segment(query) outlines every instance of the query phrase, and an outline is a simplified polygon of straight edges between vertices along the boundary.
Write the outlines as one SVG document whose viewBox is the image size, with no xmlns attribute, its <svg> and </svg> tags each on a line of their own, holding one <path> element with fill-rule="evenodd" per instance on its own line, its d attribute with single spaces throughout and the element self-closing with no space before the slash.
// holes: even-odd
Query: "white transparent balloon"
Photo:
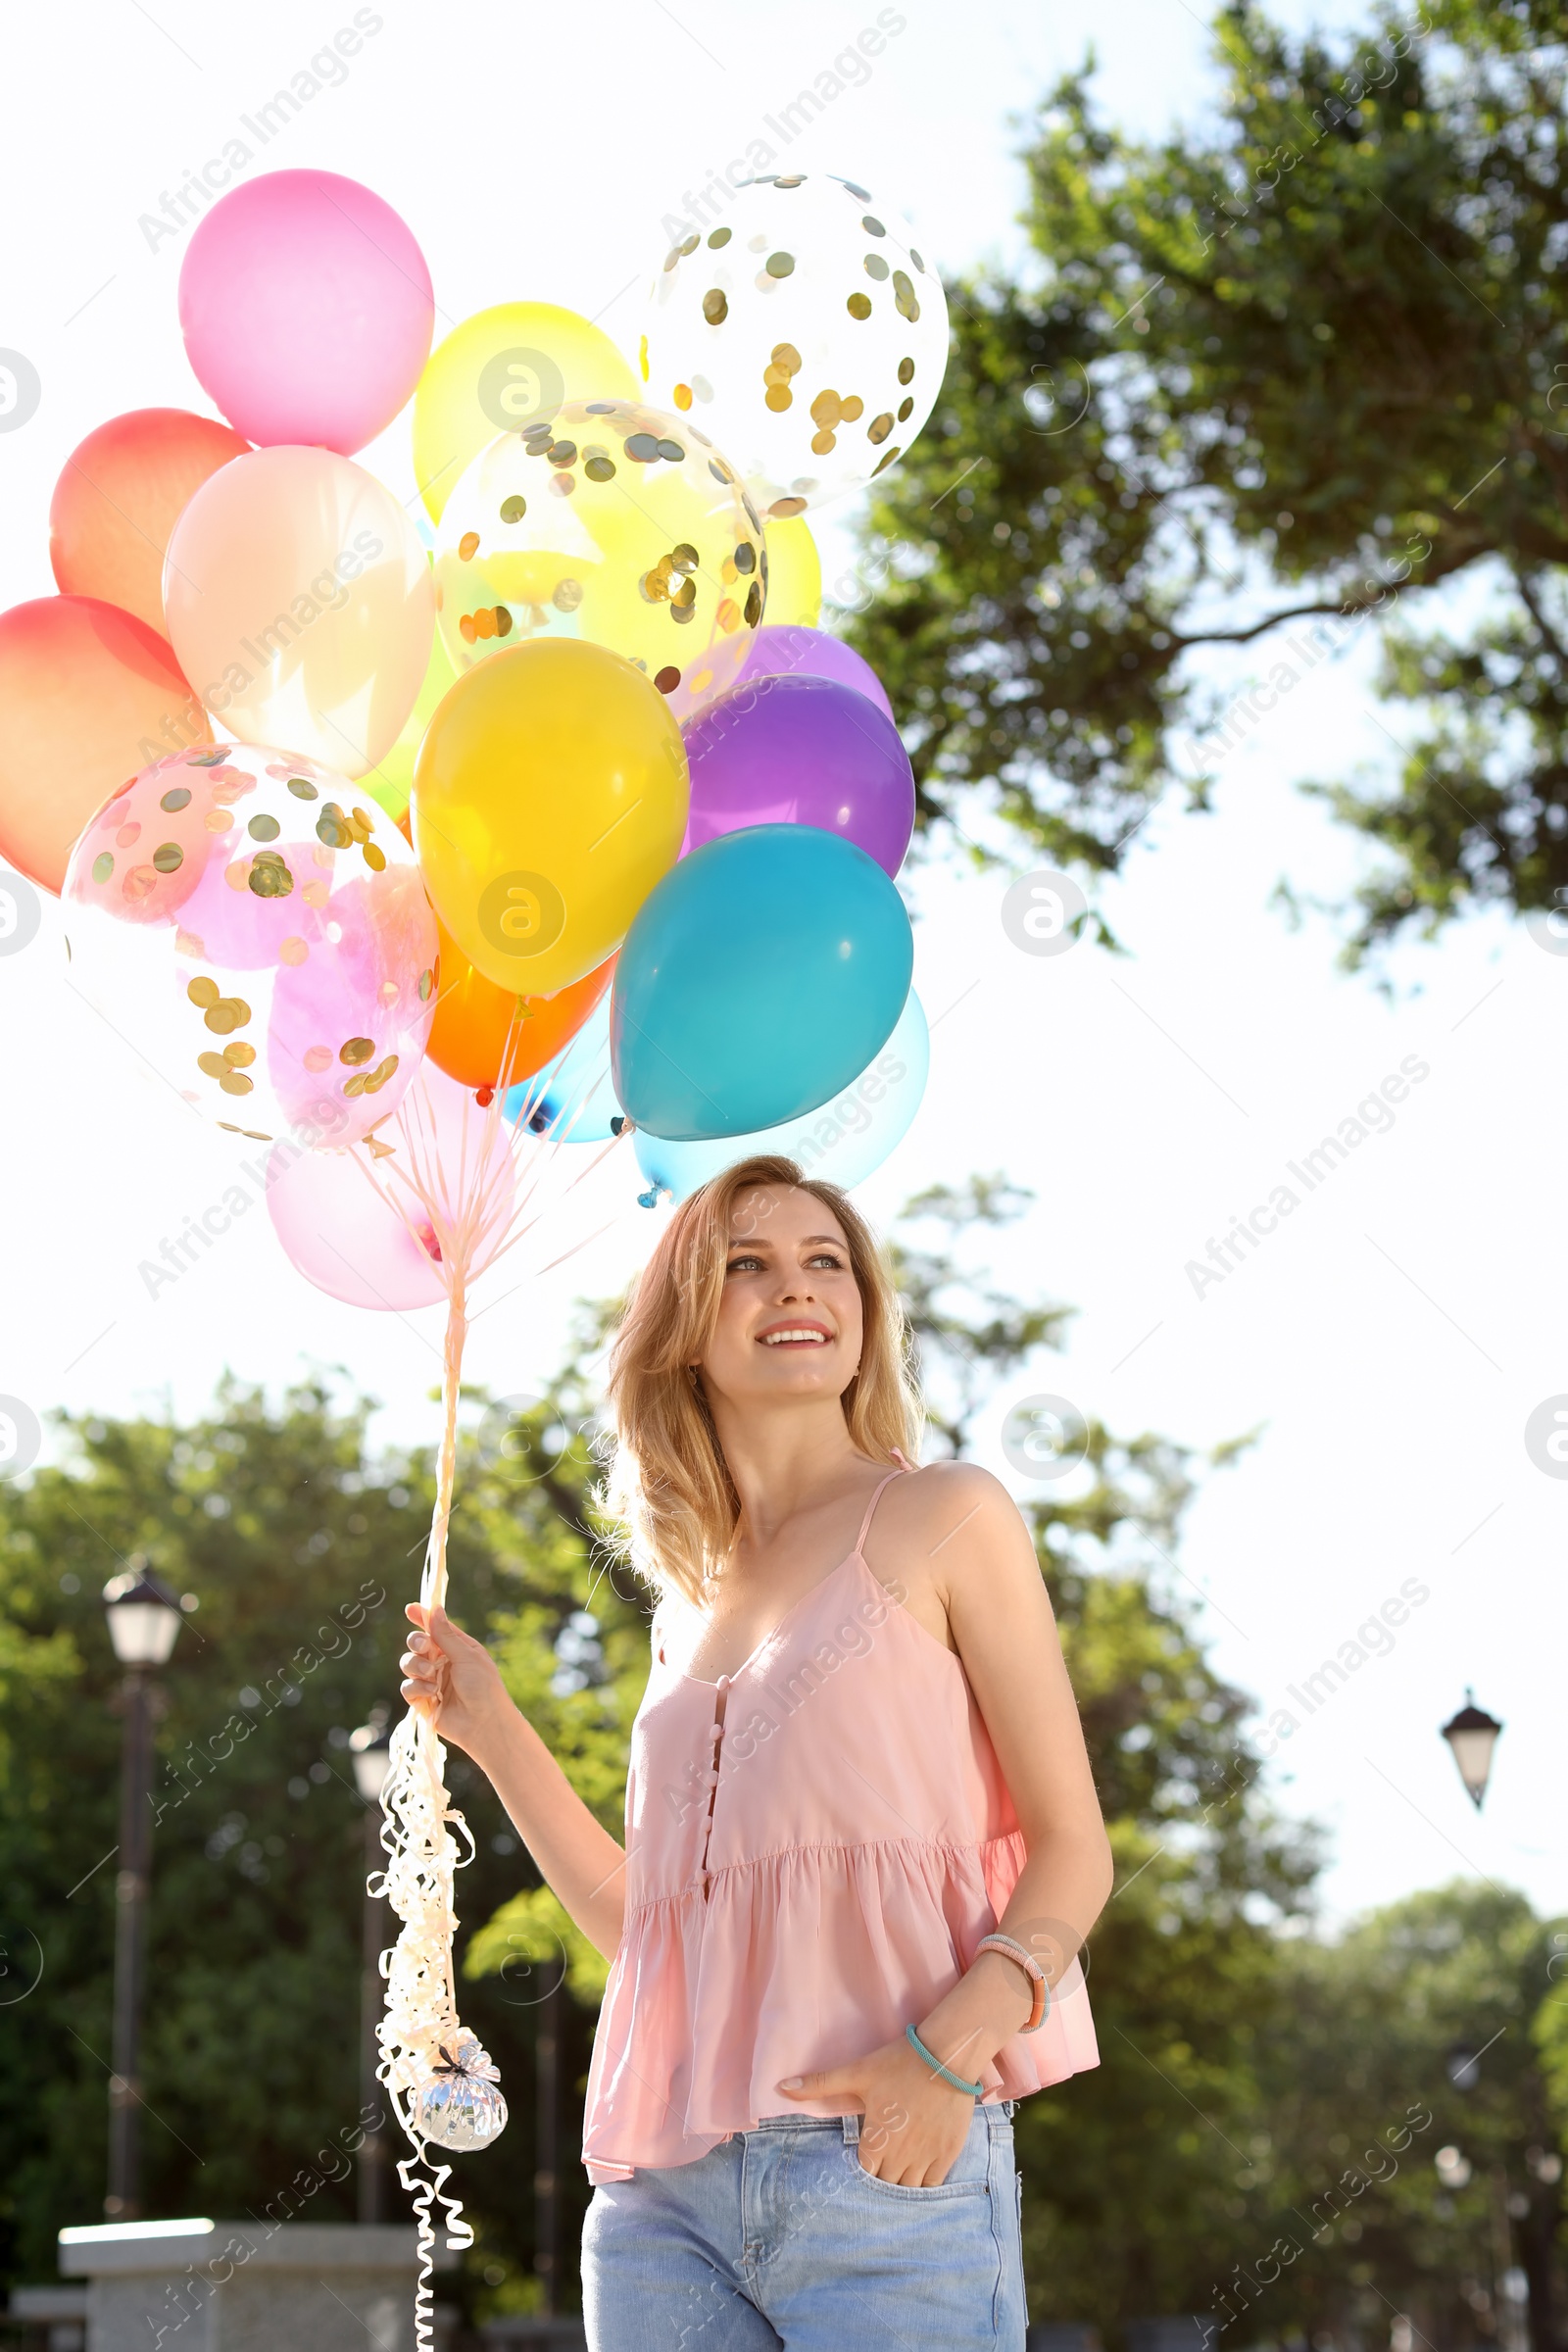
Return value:
<svg viewBox="0 0 1568 2352">
<path fill-rule="evenodd" d="M 778 518 L 816 509 L 883 472 L 908 447 L 936 403 L 948 356 L 948 314 L 941 280 L 901 215 L 855 182 L 816 173 L 770 176 L 742 184 L 720 224 L 689 235 L 665 256 L 649 295 L 640 362 L 649 396 L 661 407 L 690 414 L 721 448 L 765 515 Z"/>
</svg>

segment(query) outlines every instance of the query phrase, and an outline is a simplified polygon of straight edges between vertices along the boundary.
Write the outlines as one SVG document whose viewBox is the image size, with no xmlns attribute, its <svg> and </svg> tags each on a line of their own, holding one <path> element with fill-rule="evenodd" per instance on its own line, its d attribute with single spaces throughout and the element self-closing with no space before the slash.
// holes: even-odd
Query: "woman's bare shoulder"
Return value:
<svg viewBox="0 0 1568 2352">
<path fill-rule="evenodd" d="M 885 1513 L 889 1528 L 933 1547 L 957 1538 L 966 1526 L 1023 1525 L 1015 1501 L 1002 1482 L 979 1464 L 956 1460 L 941 1460 L 916 1468 L 894 1482 L 885 1494 L 878 1519 Z"/>
</svg>

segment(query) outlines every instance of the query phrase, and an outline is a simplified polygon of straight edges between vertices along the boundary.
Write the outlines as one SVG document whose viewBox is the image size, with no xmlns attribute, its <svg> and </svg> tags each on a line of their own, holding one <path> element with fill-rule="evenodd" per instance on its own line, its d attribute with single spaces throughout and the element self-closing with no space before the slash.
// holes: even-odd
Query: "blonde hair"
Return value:
<svg viewBox="0 0 1568 2352">
<path fill-rule="evenodd" d="M 775 1186 L 808 1192 L 829 1208 L 844 1232 L 864 1316 L 860 1362 L 841 1400 L 852 1444 L 872 1459 L 891 1463 L 896 1451 L 915 1459 L 923 1417 L 905 1310 L 876 1236 L 842 1190 L 808 1177 L 794 1160 L 778 1155 L 754 1155 L 719 1173 L 680 1204 L 628 1297 L 612 1352 L 607 1391 L 616 1436 L 602 1501 L 619 1525 L 632 1565 L 661 1592 L 670 1588 L 692 1601 L 732 1546 L 740 1507 L 706 1398 L 689 1368 L 704 1356 L 718 1317 L 736 1200 L 747 1192 Z"/>
</svg>

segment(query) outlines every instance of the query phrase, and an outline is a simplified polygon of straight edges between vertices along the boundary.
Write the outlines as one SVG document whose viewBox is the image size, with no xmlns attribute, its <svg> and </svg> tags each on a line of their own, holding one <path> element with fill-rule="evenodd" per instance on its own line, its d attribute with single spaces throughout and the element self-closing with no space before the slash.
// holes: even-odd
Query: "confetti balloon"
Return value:
<svg viewBox="0 0 1568 2352">
<path fill-rule="evenodd" d="M 421 496 L 431 518 L 439 521 L 458 482 L 472 459 L 501 431 L 516 431 L 553 419 L 566 403 L 596 399 L 635 399 L 637 386 L 625 360 L 605 331 L 565 308 L 546 303 L 518 302 L 490 307 L 463 321 L 432 353 L 416 393 L 413 422 L 414 460 Z"/>
<path fill-rule="evenodd" d="M 907 221 L 857 184 L 817 173 L 764 178 L 741 185 L 726 221 L 704 236 L 694 232 L 667 253 L 650 294 L 641 358 L 648 398 L 692 416 L 726 454 L 769 521 L 814 510 L 885 471 L 916 435 L 936 401 L 949 350 L 947 308 L 940 276 L 914 246 Z"/>
<path fill-rule="evenodd" d="M 200 485 L 230 459 L 248 452 L 249 444 L 225 423 L 179 409 L 137 410 L 110 419 L 90 432 L 66 461 L 50 505 L 51 561 L 57 585 L 65 593 L 95 597 L 133 613 L 162 636 L 165 628 L 161 574 L 169 538 L 181 512 Z"/>
<path fill-rule="evenodd" d="M 348 776 L 362 776 L 394 746 L 415 705 L 428 666 L 433 631 L 433 599 L 428 563 L 415 527 L 397 499 L 377 479 L 343 457 L 316 447 L 261 448 L 223 467 L 195 493 L 172 532 L 165 567 L 164 598 L 171 643 L 202 701 L 226 729 L 249 743 L 286 743 Z"/>
<path fill-rule="evenodd" d="M 429 352 L 435 313 L 431 281 L 420 248 L 401 217 L 371 190 L 349 178 L 315 169 L 271 172 L 235 186 L 204 215 L 191 238 L 179 274 L 179 321 L 193 370 L 220 410 L 248 440 L 263 445 L 312 444 L 346 455 L 361 449 L 388 425 L 415 391 Z"/>
<path fill-rule="evenodd" d="M 646 677 L 604 648 L 568 639 L 510 647 L 459 679 L 434 713 L 417 760 L 411 815 L 420 867 L 436 910 L 464 956 L 478 971 L 514 996 L 548 996 L 591 973 L 616 950 L 640 905 L 677 857 L 690 807 L 687 763 L 679 730 L 667 705 Z"/>
<path fill-rule="evenodd" d="M 266 1174 L 268 1210 L 280 1244 L 295 1268 L 318 1289 L 345 1302 L 369 1309 L 401 1311 L 443 1301 L 449 1294 L 429 1210 L 394 1174 L 399 1159 L 416 1155 L 422 1169 L 439 1168 L 443 1210 L 455 1218 L 466 1188 L 477 1179 L 493 1197 L 513 1168 L 513 1143 L 503 1126 L 486 1120 L 468 1092 L 425 1059 L 393 1118 L 380 1127 L 370 1147 L 301 1152 L 287 1140 L 273 1145 Z M 507 1220 L 498 1213 L 487 1250 L 482 1247 L 470 1272 L 481 1272 L 505 1238 Z"/>
<path fill-rule="evenodd" d="M 13 866 L 53 893 L 61 890 L 73 845 L 95 809 L 124 779 L 174 749 L 212 743 L 211 728 L 165 637 L 128 612 L 93 598 L 73 595 L 34 599 L 0 614 L 0 852 Z"/>
<path fill-rule="evenodd" d="M 761 524 L 727 462 L 692 424 L 625 401 L 600 400 L 563 407 L 553 422 L 494 440 L 469 467 L 446 509 L 440 527 L 435 569 L 440 626 L 455 665 L 468 669 L 505 645 L 544 638 L 579 639 L 607 647 L 644 670 L 681 717 L 735 681 L 763 610 L 766 577 Z"/>
<path fill-rule="evenodd" d="M 420 1060 L 433 1012 L 436 929 L 414 858 L 395 826 L 334 770 L 262 747 L 233 745 L 174 755 L 140 773 L 100 808 L 74 850 L 65 888 L 72 981 L 121 1037 L 191 1105 L 222 1127 L 263 1142 L 289 1134 L 305 1148 L 353 1142 L 392 1112 Z"/>
</svg>

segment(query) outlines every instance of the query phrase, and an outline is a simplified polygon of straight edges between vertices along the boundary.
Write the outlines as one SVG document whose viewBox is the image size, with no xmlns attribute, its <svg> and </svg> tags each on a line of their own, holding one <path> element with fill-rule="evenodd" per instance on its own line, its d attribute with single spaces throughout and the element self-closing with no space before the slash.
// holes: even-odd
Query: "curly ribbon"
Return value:
<svg viewBox="0 0 1568 2352">
<path fill-rule="evenodd" d="M 474 2242 L 459 2197 L 444 2191 L 452 2167 L 436 2160 L 419 2127 L 419 2093 L 438 2072 L 442 2049 L 461 2048 L 453 1961 L 455 1871 L 473 1858 L 474 1839 L 444 1785 L 445 1748 L 428 1720 L 411 1709 L 393 1730 L 383 1793 L 385 1869 L 370 1879 L 368 1892 L 386 1898 L 402 1923 L 396 1944 L 380 1958 L 388 1994 L 376 2034 L 381 2055 L 377 2070 L 413 2151 L 397 2168 L 418 2217 L 416 2352 L 428 2352 L 432 2341 L 433 2207 L 443 2207 L 448 2248 L 461 2251 Z M 433 1117 L 417 1080 L 396 1116 L 401 1148 L 379 1148 L 385 1167 L 355 1155 L 368 1179 L 423 1246 L 422 1224 L 434 1237 L 448 1291 L 442 1389 L 443 1420 L 434 1503 L 420 1585 L 423 1606 L 444 1605 L 447 1592 L 447 1542 L 455 1488 L 458 1414 L 469 1281 L 476 1266 L 489 1265 L 538 1221 L 543 1209 L 523 1213 L 541 1185 L 544 1167 L 575 1123 L 579 1106 L 545 1140 L 530 1137 L 530 1108 L 543 1098 L 543 1078 L 529 1090 L 505 1151 L 496 1151 L 504 1092 L 499 1085 L 471 1140 L 466 1113 L 458 1168 L 444 1168 Z M 524 1137 L 529 1145 L 529 1180 L 518 1188 L 513 1163 Z M 606 1155 L 600 1152 L 572 1182 L 581 1182 Z"/>
<path fill-rule="evenodd" d="M 398 2162 L 399 2179 L 415 2204 L 417 2230 L 416 2252 L 418 2265 L 415 2317 L 416 2352 L 433 2352 L 433 2257 L 435 2237 L 430 2208 L 438 2201 L 447 2210 L 447 2243 L 450 2250 L 465 2250 L 474 2243 L 472 2228 L 462 2217 L 461 2199 L 443 2194 L 452 2167 L 432 2162 L 422 2142 L 416 2153 Z"/>
</svg>

